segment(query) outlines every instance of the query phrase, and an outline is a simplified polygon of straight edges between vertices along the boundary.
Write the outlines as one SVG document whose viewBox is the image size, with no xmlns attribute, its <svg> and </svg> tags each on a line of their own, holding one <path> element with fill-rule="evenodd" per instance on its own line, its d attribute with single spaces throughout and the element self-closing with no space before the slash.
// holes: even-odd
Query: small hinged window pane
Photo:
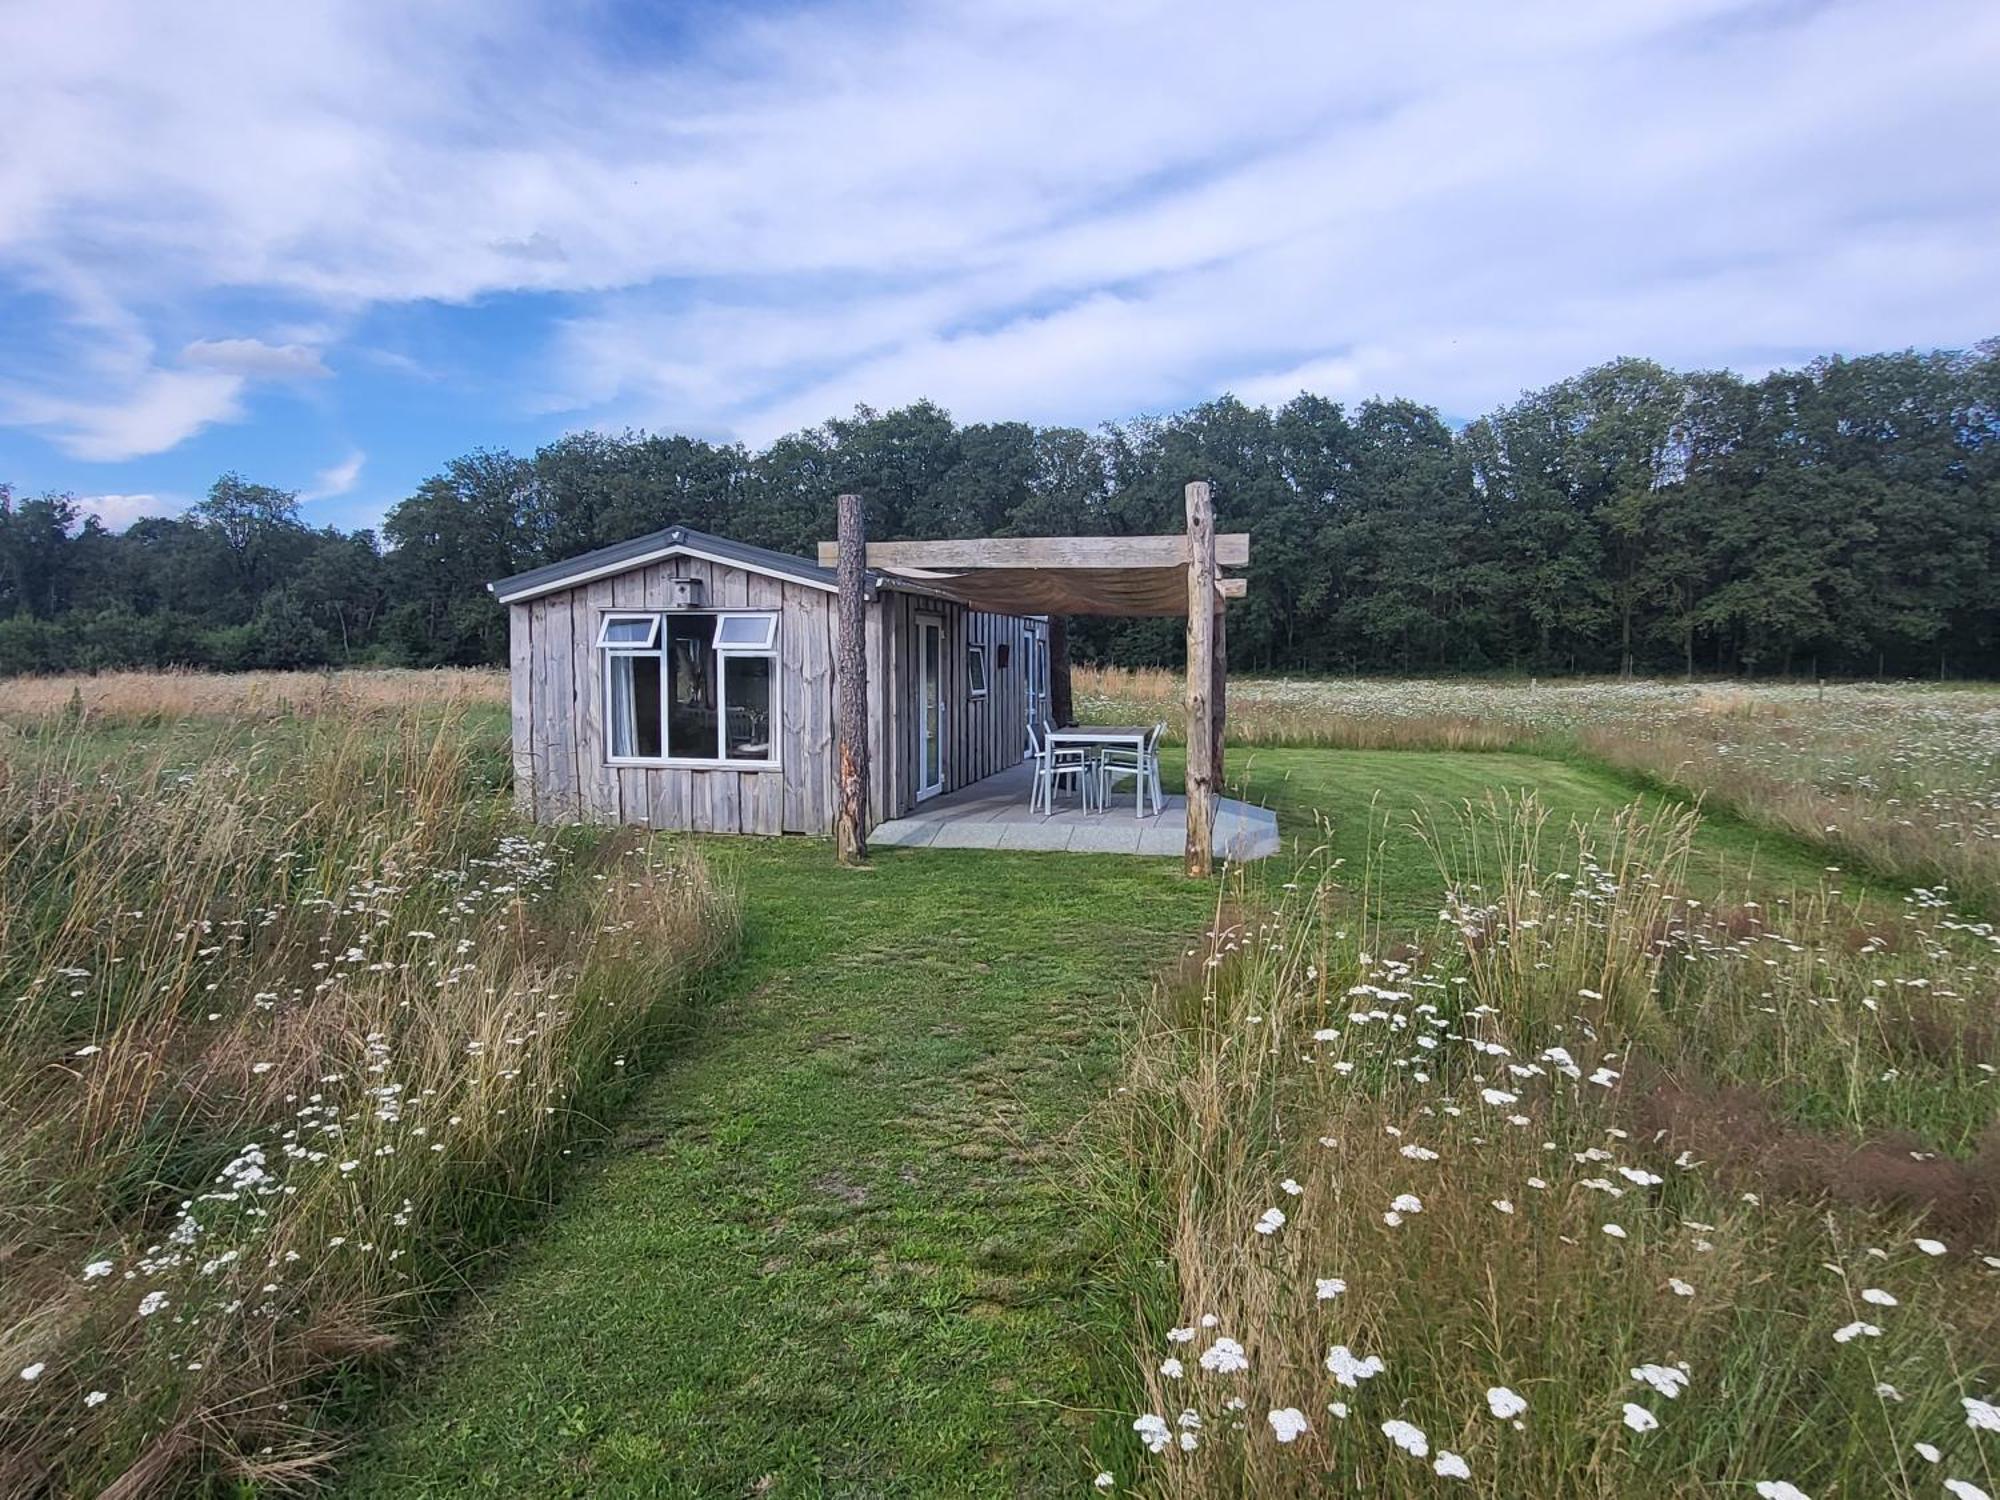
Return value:
<svg viewBox="0 0 2000 1500">
<path fill-rule="evenodd" d="M 718 617 L 713 644 L 718 651 L 758 652 L 771 650 L 778 620 L 775 614 L 733 614 Z"/>
<path fill-rule="evenodd" d="M 598 643 L 599 647 L 620 647 L 636 649 L 650 649 L 657 643 L 660 618 L 656 615 L 636 615 L 606 615 L 601 623 Z"/>
</svg>

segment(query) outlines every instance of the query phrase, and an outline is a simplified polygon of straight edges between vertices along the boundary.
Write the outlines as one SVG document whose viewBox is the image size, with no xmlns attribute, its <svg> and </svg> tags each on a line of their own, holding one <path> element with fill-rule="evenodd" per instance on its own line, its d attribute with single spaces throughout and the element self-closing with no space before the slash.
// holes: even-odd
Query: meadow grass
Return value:
<svg viewBox="0 0 2000 1500">
<path fill-rule="evenodd" d="M 587 1136 L 694 997 L 700 973 L 733 945 L 735 914 L 693 853 L 583 831 L 558 835 L 516 824 L 505 801 L 505 742 L 451 710 L 312 713 L 279 722 L 175 722 L 182 685 L 168 682 L 157 735 L 134 739 L 137 704 L 100 734 L 65 710 L 20 719 L 0 772 L 0 1139 L 0 1369 L 0 1492 L 153 1496 L 225 1479 L 266 1488 L 309 1477 L 343 1438 L 337 1419 L 356 1385 L 469 1271 L 473 1260 L 544 1202 L 570 1143 Z"/>
<path fill-rule="evenodd" d="M 1310 867 L 1283 888 L 1237 886 L 1200 963 L 1147 1008 L 1116 1103 L 1100 1190 L 1132 1233 L 1115 1276 L 1132 1300 L 1131 1416 L 1100 1450 L 1103 1488 L 1176 1496 L 1481 1493 L 1499 1495 L 1802 1494 L 1992 1492 L 2000 1455 L 1995 1329 L 2000 1326 L 2000 1140 L 1994 1121 L 1994 933 L 1924 898 L 1887 910 L 1877 896 L 1797 889 L 1764 903 L 1692 895 L 1699 816 L 1684 808 L 1635 806 L 1606 822 L 1555 824 L 1536 799 L 1498 796 L 1441 813 L 1423 831 L 1445 899 L 1431 924 L 1379 926 L 1351 898 L 1348 870 Z"/>
<path fill-rule="evenodd" d="M 1553 759 L 1586 759 L 1825 849 L 1829 859 L 1911 886 L 1946 889 L 1954 901 L 2000 918 L 2000 691 L 1989 685 L 1672 684 L 1654 681 L 1397 681 L 1245 677 L 1230 682 L 1228 737 L 1233 746 L 1278 745 L 1357 749 L 1516 750 Z M 1075 699 L 1082 716 L 1104 722 L 1180 720 L 1181 679 L 1161 670 L 1077 669 Z"/>
<path fill-rule="evenodd" d="M 1895 864 L 1795 821 L 1758 819 L 1757 798 L 1690 809 L 1688 776 L 1654 776 L 1586 738 L 1690 711 L 1673 691 L 1232 684 L 1231 790 L 1278 810 L 1286 852 L 1258 869 L 1187 883 L 1174 862 L 1004 852 L 878 850 L 873 869 L 839 873 L 822 840 L 638 839 L 599 830 L 531 830 L 507 812 L 504 693 L 471 673 L 453 706 L 422 700 L 418 673 L 1 690 L 0 1125 L 26 1144 L 0 1171 L 0 1344 L 30 1378 L 0 1390 L 0 1489 L 129 1495 L 229 1484 L 247 1494 L 308 1482 L 348 1434 L 337 1471 L 347 1494 L 1937 1493 L 1944 1479 L 1991 1489 L 1995 1045 L 1993 929 L 1935 886 L 1912 892 L 1880 878 Z M 1980 781 L 1976 693 L 1913 742 L 1903 800 Z M 1742 724 L 1710 755 L 1773 756 L 1781 714 L 1712 703 L 1709 717 Z M 1097 717 L 1152 717 L 1178 687 L 1167 675 L 1079 702 Z M 1795 776 L 1814 783 L 1839 756 L 1816 706 L 1800 708 Z M 413 1372 L 389 1349 L 468 1284 Z M 578 1180 L 501 1263 L 481 1258 L 536 1217 L 567 1167 Z"/>
</svg>

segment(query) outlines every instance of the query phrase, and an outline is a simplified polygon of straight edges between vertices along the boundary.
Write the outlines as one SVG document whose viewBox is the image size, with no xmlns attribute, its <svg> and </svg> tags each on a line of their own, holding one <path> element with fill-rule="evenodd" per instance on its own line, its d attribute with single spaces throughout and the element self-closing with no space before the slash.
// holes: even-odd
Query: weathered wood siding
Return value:
<svg viewBox="0 0 2000 1500">
<path fill-rule="evenodd" d="M 1023 759 L 1028 715 L 1027 654 L 1036 647 L 1046 626 L 1041 620 L 972 610 L 956 603 L 897 593 L 889 595 L 883 613 L 883 635 L 892 664 L 883 736 L 877 743 L 888 746 L 882 796 L 889 817 L 906 815 L 915 809 L 921 773 L 921 662 L 917 632 L 919 619 L 934 619 L 942 623 L 944 761 L 942 790 L 947 793 L 1017 764 Z M 976 643 L 986 649 L 988 692 L 983 698 L 970 696 L 968 648 Z M 1007 646 L 1007 665 L 1000 665 L 1000 646 Z"/>
<path fill-rule="evenodd" d="M 831 824 L 833 684 L 830 624 L 833 595 L 811 587 L 693 558 L 675 558 L 510 607 L 516 801 L 539 820 L 620 822 L 699 831 L 768 834 L 825 832 Z M 664 609 L 672 577 L 699 578 L 708 608 L 767 608 L 780 614 L 776 683 L 778 766 L 765 769 L 610 765 L 602 661 L 595 645 L 600 618 L 607 610 Z"/>
<path fill-rule="evenodd" d="M 705 560 L 682 556 L 510 607 L 510 656 L 516 805 L 538 820 L 619 822 L 718 833 L 830 833 L 835 795 L 834 595 L 826 591 Z M 603 665 L 595 643 L 604 611 L 665 609 L 670 577 L 700 578 L 707 607 L 769 609 L 779 613 L 776 680 L 778 767 L 758 769 L 610 765 Z M 919 768 L 915 620 L 919 611 L 944 619 L 945 790 L 951 790 L 1020 762 L 1027 719 L 1027 658 L 1042 622 L 974 611 L 889 589 L 870 605 L 866 637 L 870 709 L 870 821 L 897 817 L 914 809 Z M 976 641 L 987 648 L 989 692 L 980 700 L 969 697 L 967 647 Z M 999 666 L 1000 645 L 1009 646 L 1009 663 Z"/>
</svg>

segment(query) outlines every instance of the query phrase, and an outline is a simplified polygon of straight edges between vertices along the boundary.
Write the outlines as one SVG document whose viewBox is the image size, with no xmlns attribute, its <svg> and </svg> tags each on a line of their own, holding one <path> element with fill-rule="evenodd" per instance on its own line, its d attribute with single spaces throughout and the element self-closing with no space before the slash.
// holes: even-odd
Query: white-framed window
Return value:
<svg viewBox="0 0 2000 1500">
<path fill-rule="evenodd" d="M 967 675 L 969 696 L 975 698 L 986 697 L 988 690 L 986 647 L 980 644 L 970 644 L 968 648 Z"/>
<path fill-rule="evenodd" d="M 648 649 L 656 645 L 661 618 L 655 614 L 615 614 L 607 613 L 601 623 L 597 644 L 601 647 Z"/>
<path fill-rule="evenodd" d="M 661 764 L 772 766 L 778 762 L 777 615 L 771 612 L 678 611 L 659 614 L 608 612 L 599 627 L 598 644 L 604 662 L 608 757 L 613 761 Z"/>
</svg>

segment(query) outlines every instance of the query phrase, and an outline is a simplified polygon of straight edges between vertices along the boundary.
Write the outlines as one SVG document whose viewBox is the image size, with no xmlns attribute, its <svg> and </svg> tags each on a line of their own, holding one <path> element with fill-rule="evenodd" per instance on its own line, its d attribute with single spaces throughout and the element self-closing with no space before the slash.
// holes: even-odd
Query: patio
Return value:
<svg viewBox="0 0 2000 1500">
<path fill-rule="evenodd" d="M 1136 818 L 1130 798 L 1119 798 L 1104 812 L 1086 812 L 1072 804 L 1047 814 L 1029 809 L 1034 763 L 1025 762 L 960 789 L 920 804 L 912 815 L 879 824 L 870 833 L 871 844 L 887 847 L 986 848 L 1180 857 L 1186 842 L 1186 797 L 1170 794 L 1161 813 Z M 1281 843 L 1274 813 L 1224 796 L 1218 798 L 1213 833 L 1216 856 L 1242 862 L 1277 854 Z"/>
</svg>

